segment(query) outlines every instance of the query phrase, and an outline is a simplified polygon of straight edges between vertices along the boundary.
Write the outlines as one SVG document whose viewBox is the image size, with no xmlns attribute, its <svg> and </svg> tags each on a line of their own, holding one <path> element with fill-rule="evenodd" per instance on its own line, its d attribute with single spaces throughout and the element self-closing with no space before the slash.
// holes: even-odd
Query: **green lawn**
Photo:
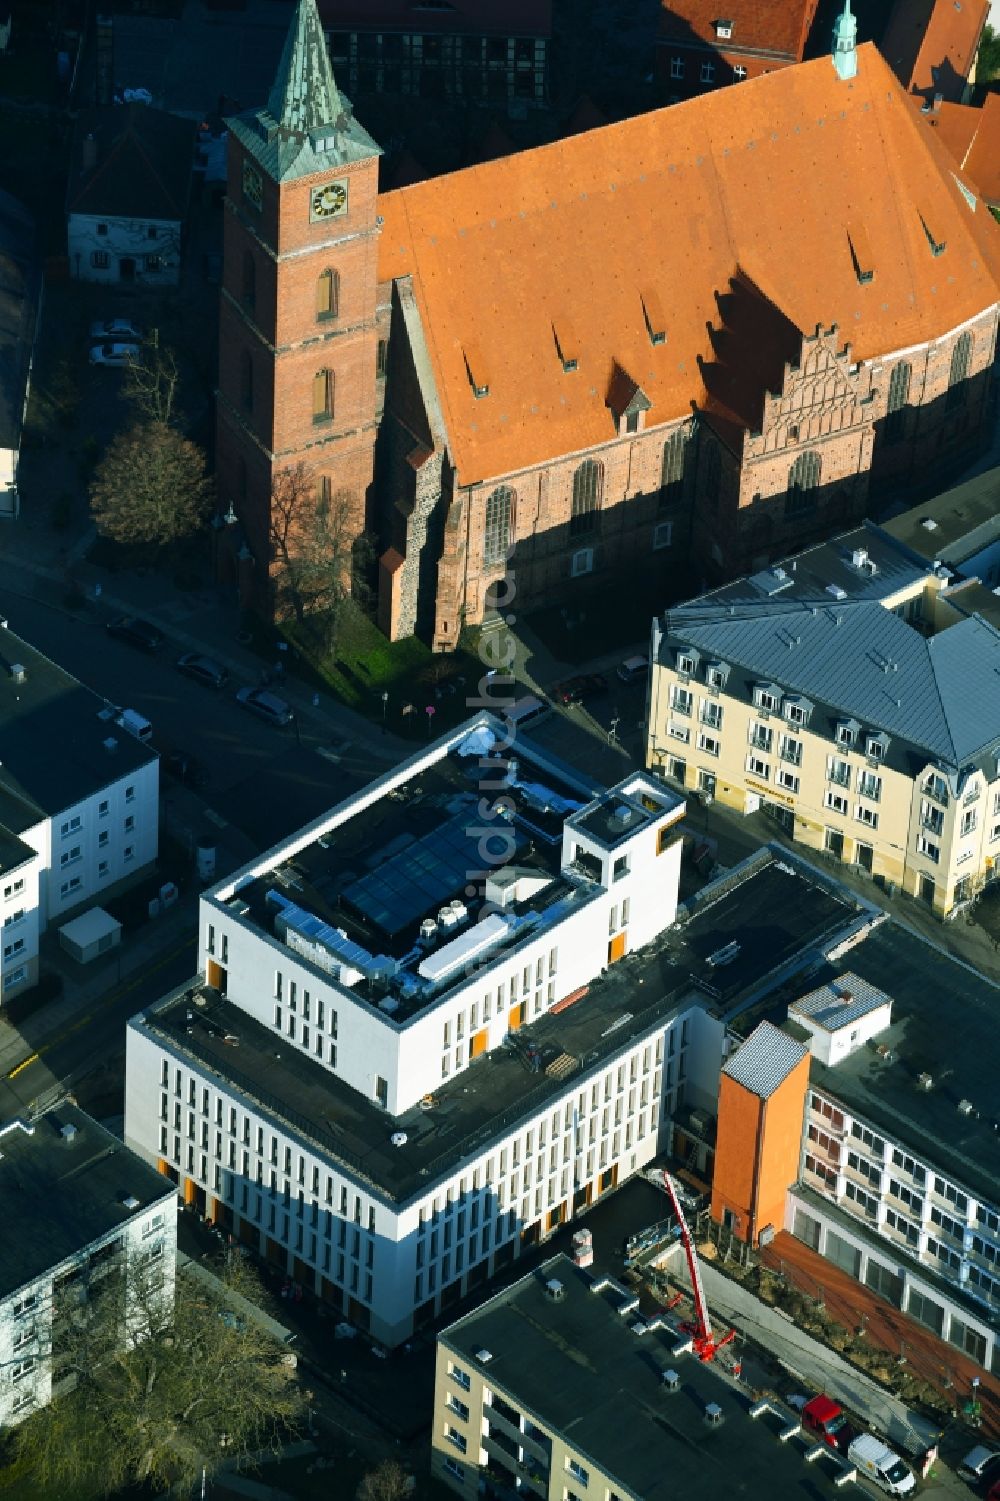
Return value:
<svg viewBox="0 0 1000 1501">
<path fill-rule="evenodd" d="M 484 668 L 471 646 L 451 654 L 435 654 L 417 637 L 389 643 L 372 620 L 352 604 L 345 608 L 334 652 L 318 658 L 312 632 L 300 632 L 293 621 L 282 622 L 279 632 L 257 627 L 254 646 L 266 660 L 276 657 L 276 637 L 282 637 L 299 653 L 292 666 L 295 675 L 379 723 L 384 722 L 393 733 L 417 740 L 442 731 L 468 717 L 467 698 L 476 695 Z M 429 717 L 426 712 L 429 705 L 435 711 Z"/>
</svg>

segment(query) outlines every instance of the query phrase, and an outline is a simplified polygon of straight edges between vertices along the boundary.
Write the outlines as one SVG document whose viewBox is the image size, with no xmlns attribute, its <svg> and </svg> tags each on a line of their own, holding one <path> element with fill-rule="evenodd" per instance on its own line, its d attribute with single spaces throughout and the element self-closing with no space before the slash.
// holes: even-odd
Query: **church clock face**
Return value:
<svg viewBox="0 0 1000 1501">
<path fill-rule="evenodd" d="M 348 206 L 348 185 L 346 181 L 335 181 L 313 190 L 310 199 L 310 222 L 318 222 L 345 214 Z"/>
<path fill-rule="evenodd" d="M 250 161 L 245 160 L 243 164 L 242 185 L 244 199 L 258 210 L 262 207 L 262 183 L 260 174 Z"/>
</svg>

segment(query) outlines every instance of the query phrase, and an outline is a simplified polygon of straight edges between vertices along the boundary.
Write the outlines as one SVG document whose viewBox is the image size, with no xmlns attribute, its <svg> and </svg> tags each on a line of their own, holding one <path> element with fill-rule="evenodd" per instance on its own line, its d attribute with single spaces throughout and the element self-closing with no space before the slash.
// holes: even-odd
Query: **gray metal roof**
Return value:
<svg viewBox="0 0 1000 1501">
<path fill-rule="evenodd" d="M 380 148 L 352 115 L 350 106 L 337 89 L 315 0 L 299 0 L 266 107 L 227 121 L 234 135 L 275 181 L 287 181 L 327 171 L 346 164 L 380 154 Z"/>
<path fill-rule="evenodd" d="M 886 993 L 868 983 L 852 972 L 847 972 L 835 980 L 811 992 L 789 1006 L 789 1017 L 800 1016 L 808 1017 L 828 1031 L 837 1031 L 889 1002 L 890 998 Z"/>
<path fill-rule="evenodd" d="M 807 1056 L 808 1049 L 768 1021 L 762 1021 L 724 1066 L 723 1073 L 762 1099 L 767 1099 L 784 1081 L 803 1057 Z"/>
<path fill-rule="evenodd" d="M 1000 741 L 1000 631 L 977 616 L 963 620 L 929 639 L 876 600 L 786 597 L 729 603 L 714 594 L 681 606 L 666 614 L 664 645 L 688 644 L 782 686 L 787 692 L 804 694 L 846 717 L 855 717 L 865 726 L 899 738 L 956 768 Z"/>
<path fill-rule="evenodd" d="M 959 565 L 977 552 L 1000 538 L 1000 467 L 995 467 L 881 524 L 881 532 L 915 556 L 927 561 L 940 561 Z"/>
</svg>

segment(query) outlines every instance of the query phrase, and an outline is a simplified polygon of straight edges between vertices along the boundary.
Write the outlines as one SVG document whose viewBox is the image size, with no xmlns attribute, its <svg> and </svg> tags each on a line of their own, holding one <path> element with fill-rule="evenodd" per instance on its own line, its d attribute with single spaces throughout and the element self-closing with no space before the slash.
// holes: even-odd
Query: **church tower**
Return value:
<svg viewBox="0 0 1000 1501">
<path fill-rule="evenodd" d="M 376 299 L 378 238 L 377 197 L 379 148 L 355 118 L 336 86 L 314 0 L 299 0 L 267 106 L 230 119 L 221 299 L 216 466 L 221 509 L 235 511 L 242 529 L 240 584 L 244 602 L 268 610 L 271 494 L 277 476 L 304 466 L 312 496 L 318 501 L 347 492 L 356 506 L 356 533 L 365 530 L 376 427 Z"/>
</svg>

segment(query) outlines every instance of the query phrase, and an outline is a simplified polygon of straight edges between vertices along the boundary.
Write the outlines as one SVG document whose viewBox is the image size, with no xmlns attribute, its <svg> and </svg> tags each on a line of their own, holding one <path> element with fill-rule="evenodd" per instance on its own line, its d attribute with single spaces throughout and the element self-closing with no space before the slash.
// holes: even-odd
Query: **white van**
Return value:
<svg viewBox="0 0 1000 1501">
<path fill-rule="evenodd" d="M 906 1495 L 915 1488 L 916 1482 L 912 1472 L 900 1457 L 881 1440 L 872 1434 L 864 1434 L 854 1438 L 848 1448 L 847 1459 L 856 1469 L 889 1495 Z"/>
<path fill-rule="evenodd" d="M 116 724 L 135 738 L 145 744 L 151 743 L 153 734 L 153 727 L 149 721 L 132 709 L 124 709 L 115 720 Z"/>
<path fill-rule="evenodd" d="M 531 695 L 517 699 L 507 712 L 506 718 L 518 729 L 522 729 L 550 712 L 552 706 L 548 701 Z"/>
</svg>

